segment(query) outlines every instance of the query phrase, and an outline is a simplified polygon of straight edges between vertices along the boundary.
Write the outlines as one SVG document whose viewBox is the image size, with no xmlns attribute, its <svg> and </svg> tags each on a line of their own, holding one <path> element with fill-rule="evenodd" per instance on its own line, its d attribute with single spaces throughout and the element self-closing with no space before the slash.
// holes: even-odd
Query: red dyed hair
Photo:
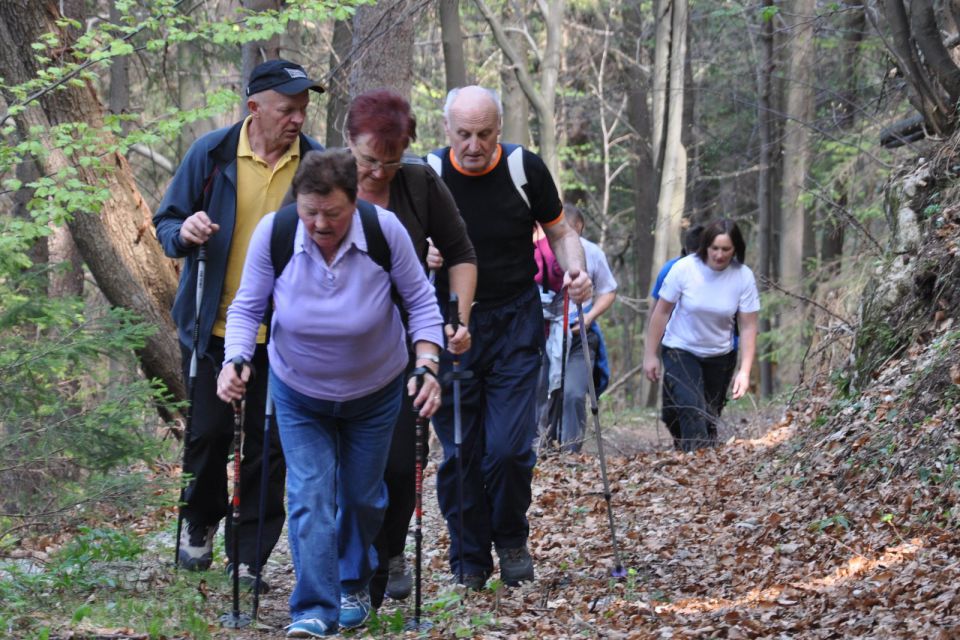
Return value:
<svg viewBox="0 0 960 640">
<path fill-rule="evenodd" d="M 352 141 L 364 134 L 371 134 L 371 146 L 375 152 L 389 155 L 399 155 L 409 146 L 410 142 L 416 140 L 416 121 L 411 111 L 409 102 L 402 96 L 395 92 L 385 89 L 379 89 L 360 94 L 351 102 L 346 121 L 347 134 Z"/>
</svg>

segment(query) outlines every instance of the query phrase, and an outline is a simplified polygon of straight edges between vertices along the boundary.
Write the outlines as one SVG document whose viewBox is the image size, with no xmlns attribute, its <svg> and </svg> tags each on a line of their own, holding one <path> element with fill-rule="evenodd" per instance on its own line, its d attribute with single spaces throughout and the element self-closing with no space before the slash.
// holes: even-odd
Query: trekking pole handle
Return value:
<svg viewBox="0 0 960 640">
<path fill-rule="evenodd" d="M 460 325 L 459 306 L 459 301 L 457 293 L 451 293 L 448 305 L 448 321 L 456 332 Z"/>
</svg>

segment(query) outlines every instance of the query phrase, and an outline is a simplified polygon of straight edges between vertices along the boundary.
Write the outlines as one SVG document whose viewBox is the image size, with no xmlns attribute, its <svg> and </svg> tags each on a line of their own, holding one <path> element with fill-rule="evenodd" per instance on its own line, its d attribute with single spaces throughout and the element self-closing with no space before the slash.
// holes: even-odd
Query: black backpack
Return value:
<svg viewBox="0 0 960 640">
<path fill-rule="evenodd" d="M 270 248 L 275 280 L 279 277 L 292 257 L 294 250 L 294 242 L 298 219 L 295 201 L 280 208 L 275 214 L 271 235 Z M 381 228 L 375 206 L 363 200 L 357 200 L 362 227 L 367 244 L 368 256 L 389 275 L 391 270 L 391 251 Z"/>
</svg>

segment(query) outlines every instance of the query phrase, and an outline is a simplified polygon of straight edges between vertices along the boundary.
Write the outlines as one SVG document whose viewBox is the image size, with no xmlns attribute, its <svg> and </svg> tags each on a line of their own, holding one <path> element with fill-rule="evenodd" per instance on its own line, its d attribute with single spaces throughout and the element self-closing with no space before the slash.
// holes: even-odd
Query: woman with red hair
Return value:
<svg viewBox="0 0 960 640">
<path fill-rule="evenodd" d="M 447 349 L 454 354 L 464 353 L 470 346 L 469 322 L 477 275 L 475 253 L 454 200 L 443 182 L 424 161 L 405 153 L 416 136 L 416 122 L 407 100 L 395 92 L 382 89 L 360 94 L 351 102 L 346 121 L 347 143 L 357 162 L 359 198 L 394 212 L 410 235 L 422 264 L 438 271 L 438 278 L 449 280 L 449 290 L 459 297 L 460 328 L 455 331 L 446 325 Z M 405 398 L 394 432 L 385 476 L 389 505 L 380 534 L 375 542 L 379 563 L 370 590 L 372 605 L 378 608 L 385 593 L 395 599 L 407 598 L 413 585 L 403 557 L 408 528 L 415 502 L 415 415 L 409 398 Z M 435 250 L 428 256 L 434 242 L 443 257 L 443 262 Z M 419 365 L 412 356 L 409 365 L 411 369 Z"/>
</svg>

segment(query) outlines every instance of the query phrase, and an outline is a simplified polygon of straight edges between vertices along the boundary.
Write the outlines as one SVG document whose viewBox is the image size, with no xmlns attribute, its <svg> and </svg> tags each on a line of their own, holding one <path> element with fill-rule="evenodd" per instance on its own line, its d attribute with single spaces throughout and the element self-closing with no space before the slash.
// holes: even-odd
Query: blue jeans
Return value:
<svg viewBox="0 0 960 640">
<path fill-rule="evenodd" d="M 315 399 L 293 390 L 271 373 L 270 380 L 281 442 L 287 462 L 288 534 L 297 582 L 289 601 L 292 621 L 316 617 L 333 626 L 339 621 L 340 593 L 352 594 L 366 589 L 376 567 L 376 556 L 372 544 L 381 524 L 387 503 L 387 494 L 383 479 L 393 429 L 400 407 L 403 379 L 402 374 L 379 390 L 359 399 L 343 402 Z"/>
<path fill-rule="evenodd" d="M 438 500 L 450 533 L 450 564 L 454 575 L 458 572 L 459 543 L 463 542 L 464 575 L 489 575 L 493 567 L 491 544 L 506 548 L 516 548 L 526 544 L 529 528 L 526 512 L 531 502 L 531 483 L 536 457 L 532 446 L 536 435 L 536 398 L 538 375 L 544 343 L 542 311 L 537 290 L 532 284 L 530 290 L 502 305 L 491 308 L 477 307 L 471 315 L 470 329 L 473 340 L 471 349 L 461 356 L 461 369 L 472 371 L 474 377 L 461 382 L 463 493 L 464 532 L 459 531 L 459 513 L 458 482 L 456 470 L 452 384 L 444 384 L 442 398 L 443 404 L 434 417 L 434 427 L 444 451 L 444 460 L 437 472 Z M 450 354 L 445 350 L 441 355 L 441 377 L 453 369 Z"/>
</svg>

